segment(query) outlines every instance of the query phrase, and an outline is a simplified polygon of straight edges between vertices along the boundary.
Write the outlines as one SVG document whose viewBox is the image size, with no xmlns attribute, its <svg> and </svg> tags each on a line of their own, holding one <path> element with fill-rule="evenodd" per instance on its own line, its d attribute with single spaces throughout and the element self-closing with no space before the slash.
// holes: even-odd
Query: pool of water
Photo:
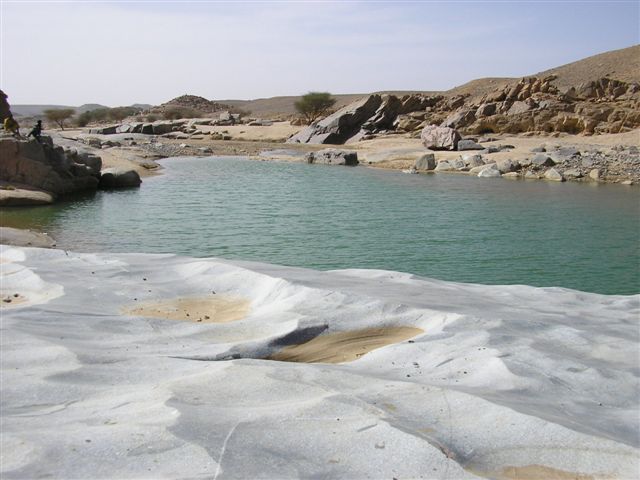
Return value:
<svg viewBox="0 0 640 480">
<path fill-rule="evenodd" d="M 169 252 L 199 257 L 213 256 L 323 269 L 370 268 L 400 271 L 447 280 L 488 284 L 521 284 L 564 287 L 608 294 L 640 293 L 640 190 L 632 187 L 479 178 L 462 175 L 412 175 L 373 169 L 254 161 L 238 158 L 177 158 L 163 161 L 166 174 L 145 180 L 141 189 L 107 192 L 47 207 L 2 209 L 2 225 L 35 228 L 50 232 L 61 247 L 82 251 L 140 252 L 149 253 Z"/>
</svg>

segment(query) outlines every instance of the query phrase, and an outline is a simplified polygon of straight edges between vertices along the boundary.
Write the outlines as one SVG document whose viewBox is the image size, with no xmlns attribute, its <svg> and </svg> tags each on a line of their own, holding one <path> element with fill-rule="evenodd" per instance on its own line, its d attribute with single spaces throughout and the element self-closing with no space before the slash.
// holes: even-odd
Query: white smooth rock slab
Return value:
<svg viewBox="0 0 640 480">
<path fill-rule="evenodd" d="M 558 288 L 461 284 L 378 270 L 348 270 L 325 272 L 255 263 L 142 254 L 80 254 L 56 250 L 0 246 L 1 296 L 19 293 L 24 301 L 1 306 L 2 478 L 455 478 L 507 478 L 514 468 L 546 468 L 543 472 L 590 475 L 594 478 L 635 478 L 639 467 L 639 296 L 606 296 Z M 425 334 L 371 352 L 348 364 L 310 364 L 277 362 L 263 359 L 289 343 L 329 333 L 394 326 L 418 327 Z M 249 315 L 232 323 L 192 323 L 126 315 L 121 312 L 139 302 L 212 294 L 250 299 Z"/>
</svg>

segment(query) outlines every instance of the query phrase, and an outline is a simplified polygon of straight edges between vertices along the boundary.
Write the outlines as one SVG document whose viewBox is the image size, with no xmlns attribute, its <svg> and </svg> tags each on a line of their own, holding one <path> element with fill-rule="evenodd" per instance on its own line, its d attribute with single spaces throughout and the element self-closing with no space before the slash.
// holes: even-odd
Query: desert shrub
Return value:
<svg viewBox="0 0 640 480">
<path fill-rule="evenodd" d="M 332 98 L 330 93 L 326 92 L 310 92 L 302 96 L 300 100 L 294 103 L 295 109 L 305 118 L 308 123 L 311 123 L 322 116 L 335 104 L 336 100 Z"/>
<path fill-rule="evenodd" d="M 75 111 L 74 109 L 48 109 L 43 112 L 46 118 L 51 122 L 55 123 L 63 130 L 66 121 L 74 115 Z"/>
<path fill-rule="evenodd" d="M 174 120 L 182 118 L 195 118 L 202 117 L 202 113 L 194 109 L 188 107 L 184 107 L 175 106 L 166 109 L 163 114 L 164 119 L 169 120 Z"/>
</svg>

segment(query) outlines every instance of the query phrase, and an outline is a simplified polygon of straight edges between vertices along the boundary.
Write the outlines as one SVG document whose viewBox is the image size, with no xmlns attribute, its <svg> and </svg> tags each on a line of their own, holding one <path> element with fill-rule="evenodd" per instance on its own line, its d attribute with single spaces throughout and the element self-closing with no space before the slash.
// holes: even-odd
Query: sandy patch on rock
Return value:
<svg viewBox="0 0 640 480">
<path fill-rule="evenodd" d="M 506 480 L 538 480 L 542 479 L 549 480 L 593 480 L 594 476 L 557 469 L 548 466 L 531 464 L 523 466 L 510 466 L 503 468 L 498 478 Z"/>
<path fill-rule="evenodd" d="M 249 313 L 250 301 L 242 298 L 220 295 L 215 295 L 210 297 L 185 297 L 154 302 L 141 303 L 135 306 L 124 308 L 123 313 L 127 315 L 157 318 L 202 323 L 226 323 L 241 320 Z"/>
<path fill-rule="evenodd" d="M 1 298 L 0 305 L 0 309 L 10 308 L 24 304 L 28 301 L 27 297 L 18 293 L 14 293 L 10 294 L 3 293 L 0 294 Z"/>
<path fill-rule="evenodd" d="M 305 343 L 286 347 L 268 358 L 269 360 L 306 363 L 338 363 L 349 362 L 357 359 L 369 352 L 382 347 L 409 339 L 423 333 L 421 329 L 413 327 L 386 327 L 384 328 L 373 328 L 321 335 Z"/>
</svg>

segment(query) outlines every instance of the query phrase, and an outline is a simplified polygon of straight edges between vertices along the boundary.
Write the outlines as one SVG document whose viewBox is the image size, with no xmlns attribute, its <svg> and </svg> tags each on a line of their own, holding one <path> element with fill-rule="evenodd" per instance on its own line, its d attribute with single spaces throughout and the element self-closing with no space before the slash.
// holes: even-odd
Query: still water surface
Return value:
<svg viewBox="0 0 640 480">
<path fill-rule="evenodd" d="M 640 293 L 640 190 L 632 187 L 475 178 L 462 175 L 410 175 L 361 167 L 349 168 L 291 163 L 259 162 L 236 158 L 178 158 L 163 161 L 166 174 L 145 180 L 141 189 L 98 193 L 93 196 L 48 207 L 2 210 L 2 224 L 42 229 L 55 237 L 59 246 L 80 251 L 174 253 L 200 257 L 215 256 L 321 269 L 372 268 L 402 271 L 446 280 L 490 284 L 519 284 L 566 287 L 586 291 L 613 294 Z"/>
</svg>

